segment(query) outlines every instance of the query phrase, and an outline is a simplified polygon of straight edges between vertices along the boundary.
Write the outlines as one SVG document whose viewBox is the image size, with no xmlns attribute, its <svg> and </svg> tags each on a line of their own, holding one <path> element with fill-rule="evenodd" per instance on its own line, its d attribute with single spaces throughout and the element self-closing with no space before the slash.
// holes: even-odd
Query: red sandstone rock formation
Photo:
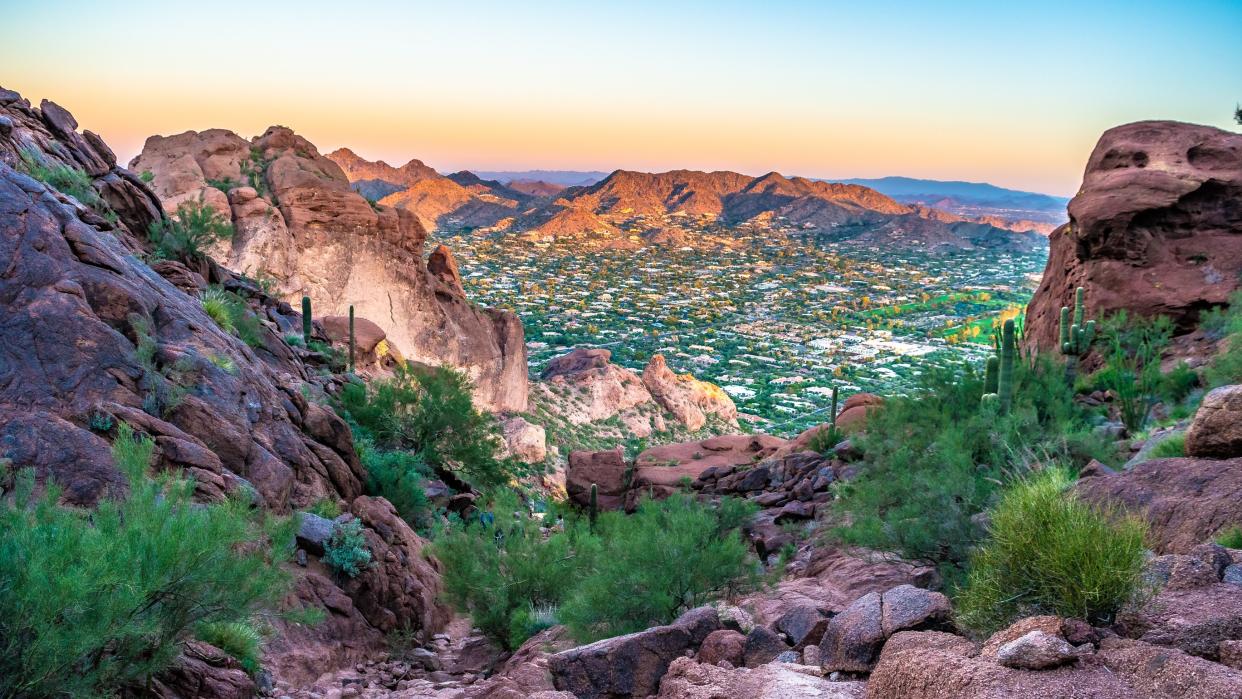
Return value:
<svg viewBox="0 0 1242 699">
<path fill-rule="evenodd" d="M 1042 282 L 1026 312 L 1026 336 L 1041 351 L 1057 349 L 1060 307 L 1072 306 L 1074 289 L 1085 287 L 1088 318 L 1102 318 L 1123 309 L 1140 316 L 1168 315 L 1182 331 L 1192 330 L 1201 310 L 1224 303 L 1242 282 L 1242 135 L 1204 126 L 1165 121 L 1130 123 L 1105 132 L 1089 159 L 1080 191 L 1069 204 L 1070 221 L 1050 235 L 1050 257 Z"/>
</svg>

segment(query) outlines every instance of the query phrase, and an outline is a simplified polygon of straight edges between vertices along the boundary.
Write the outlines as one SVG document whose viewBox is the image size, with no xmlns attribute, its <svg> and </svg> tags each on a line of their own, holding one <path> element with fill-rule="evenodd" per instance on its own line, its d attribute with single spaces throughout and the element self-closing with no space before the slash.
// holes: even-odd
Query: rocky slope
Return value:
<svg viewBox="0 0 1242 699">
<path fill-rule="evenodd" d="M 273 127 L 251 141 L 221 129 L 148 138 L 142 153 L 130 163 L 132 171 L 152 173 L 152 187 L 169 211 L 185 200 L 200 200 L 232 218 L 237 233 L 232 240 L 211 251 L 224 265 L 247 274 L 272 280 L 280 296 L 291 301 L 310 296 L 316 315 L 343 316 L 353 304 L 357 314 L 378 324 L 407 359 L 429 364 L 446 364 L 464 370 L 474 382 L 476 399 L 481 406 L 494 411 L 521 411 L 527 407 L 526 356 L 521 323 L 512 312 L 476 308 L 468 301 L 457 279 L 431 273 L 423 258 L 426 230 L 409 210 L 374 206 L 351 188 L 349 178 L 336 162 L 319 154 L 314 145 L 285 127 Z M 339 151 L 334 155 L 350 164 L 355 173 L 400 178 L 416 183 L 437 182 L 420 163 L 411 162 L 399 170 L 380 163 L 365 168 Z M 445 248 L 439 256 L 452 259 Z"/>
<path fill-rule="evenodd" d="M 437 598 L 440 586 L 437 564 L 422 557 L 423 542 L 385 501 L 362 496 L 363 473 L 348 425 L 316 397 L 334 389 L 334 379 L 319 370 L 317 353 L 293 348 L 281 339 L 302 321 L 289 305 L 210 261 L 191 269 L 178 262 L 143 263 L 146 229 L 164 215 L 158 197 L 136 174 L 118 166 L 112 151 L 92 132 L 81 132 L 68 112 L 47 100 L 36 109 L 15 93 L 0 88 L 0 264 L 7 272 L 0 280 L 0 303 L 4 341 L 0 367 L 0 458 L 62 484 L 67 504 L 90 505 L 123 483 L 108 446 L 121 421 L 155 440 L 157 470 L 176 470 L 194 478 L 197 498 L 214 501 L 239 492 L 273 513 L 291 513 L 324 499 L 344 505 L 344 518 L 358 518 L 378 564 L 351 581 L 338 583 L 319 561 L 323 538 L 303 532 L 290 606 L 324 609 L 326 621 L 312 628 L 279 622 L 264 664 L 279 676 L 297 682 L 381 652 L 386 634 L 400 627 L 431 634 L 448 619 Z M 158 697 L 246 697 L 254 694 L 254 680 L 212 648 L 195 643 L 170 673 L 153 682 Z M 220 328 L 204 311 L 197 295 L 211 282 L 244 296 L 258 323 L 258 339 L 248 345 Z M 89 183 L 71 196 L 24 174 L 24 159 L 81 170 Z"/>
<path fill-rule="evenodd" d="M 1027 310 L 1026 334 L 1040 350 L 1054 350 L 1058 344 L 1059 308 L 1072 305 L 1075 287 L 1085 287 L 1088 317 L 1101 318 L 1123 309 L 1143 317 L 1166 315 L 1173 319 L 1182 333 L 1192 330 L 1202 310 L 1225 303 L 1232 292 L 1242 287 L 1242 167 L 1242 136 L 1210 127 L 1165 121 L 1150 121 L 1119 126 L 1104 133 L 1088 161 L 1081 189 L 1069 204 L 1070 221 L 1050 235 L 1050 255 L 1044 277 Z"/>
</svg>

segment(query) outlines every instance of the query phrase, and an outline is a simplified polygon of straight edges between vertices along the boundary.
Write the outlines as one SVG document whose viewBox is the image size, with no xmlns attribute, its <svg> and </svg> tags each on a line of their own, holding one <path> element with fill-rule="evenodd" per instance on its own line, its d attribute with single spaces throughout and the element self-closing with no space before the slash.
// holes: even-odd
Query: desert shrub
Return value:
<svg viewBox="0 0 1242 699">
<path fill-rule="evenodd" d="M 826 454 L 834 448 L 837 444 L 841 442 L 844 436 L 838 428 L 834 425 L 829 425 L 818 430 L 812 435 L 808 443 L 808 449 L 820 454 Z"/>
<path fill-rule="evenodd" d="M 470 522 L 450 525 L 435 538 L 434 553 L 443 565 L 446 596 L 458 610 L 471 615 L 473 622 L 489 636 L 511 650 L 535 633 L 556 623 L 566 623 L 580 642 L 620 634 L 672 621 L 679 613 L 718 597 L 752 588 L 761 582 L 760 567 L 736 528 L 754 513 L 752 504 L 727 499 L 720 508 L 700 503 L 690 496 L 677 494 L 664 501 L 644 501 L 632 517 L 615 511 L 602 514 L 593 533 L 585 519 L 571 514 L 561 526 L 544 534 L 539 528 L 540 518 L 529 518 L 511 492 L 496 495 L 486 516 Z"/>
<path fill-rule="evenodd" d="M 220 287 L 212 286 L 204 291 L 200 301 L 203 309 L 212 320 L 226 332 L 231 334 L 236 331 L 233 322 L 233 313 L 231 308 L 232 298 L 230 294 Z"/>
<path fill-rule="evenodd" d="M 1161 377 L 1157 395 L 1169 406 L 1174 406 L 1184 401 L 1195 389 L 1199 384 L 1199 375 L 1185 362 L 1180 362 L 1172 370 Z"/>
<path fill-rule="evenodd" d="M 501 490 L 494 495 L 487 516 L 449 526 L 434 539 L 433 552 L 443 566 L 443 579 L 446 598 L 458 610 L 471 616 L 473 623 L 492 639 L 512 651 L 525 641 L 534 627 L 529 615 L 532 609 L 557 607 L 578 579 L 586 561 L 592 558 L 599 544 L 583 526 L 570 526 L 543 539 L 536 522 L 528 519 L 513 493 Z"/>
<path fill-rule="evenodd" d="M 1186 437 L 1185 433 L 1180 433 L 1168 437 L 1160 441 L 1148 454 L 1149 458 L 1154 459 L 1180 457 L 1185 456 L 1185 445 Z"/>
<path fill-rule="evenodd" d="M 1103 327 L 1104 342 L 1097 343 L 1106 364 L 1093 378 L 1099 386 L 1114 393 L 1123 423 L 1131 433 L 1138 433 L 1146 424 L 1152 407 L 1160 396 L 1163 379 L 1160 369 L 1161 354 L 1172 337 L 1172 323 L 1167 317 L 1161 316 L 1154 319 L 1133 319 L 1123 310 L 1107 320 Z"/>
<path fill-rule="evenodd" d="M 252 674 L 259 671 L 262 640 L 262 636 L 251 623 L 243 621 L 215 621 L 200 624 L 194 631 L 194 637 L 218 648 L 227 653 L 239 662 L 243 669 Z"/>
<path fill-rule="evenodd" d="M 371 564 L 372 556 L 363 533 L 361 522 L 355 518 L 345 522 L 335 524 L 330 539 L 324 544 L 325 553 L 322 560 L 331 569 L 340 575 L 350 578 L 356 577 Z"/>
<path fill-rule="evenodd" d="M 530 471 L 516 460 L 499 458 L 500 440 L 494 419 L 478 411 L 473 405 L 469 382 L 464 374 L 446 367 L 419 369 L 399 368 L 392 379 L 374 380 L 366 384 L 346 383 L 338 396 L 338 408 L 364 436 L 370 437 L 378 448 L 394 451 L 404 450 L 418 454 L 427 465 L 439 472 L 447 472 L 479 488 L 504 485 Z"/>
<path fill-rule="evenodd" d="M 1234 549 L 1242 549 L 1242 526 L 1235 525 L 1220 532 L 1215 538 L 1215 542 L 1224 547 Z"/>
<path fill-rule="evenodd" d="M 1081 467 L 1094 458 L 1113 464 L 1119 462 L 1114 448 L 1090 430 L 1091 415 L 1073 400 L 1073 390 L 1065 384 L 1063 366 L 1045 358 L 1030 365 L 1020 361 L 1016 366 L 1013 410 L 1003 416 L 979 407 L 984 380 L 968 367 L 928 368 L 920 378 L 920 386 L 909 396 L 891 398 L 868 418 L 866 432 L 855 437 L 867 463 L 854 480 L 836 483 L 838 523 L 831 531 L 833 537 L 848 544 L 897 553 L 908 559 L 938 566 L 948 582 L 960 577 L 970 550 L 983 534 L 970 518 L 991 506 L 1002 483 L 1026 472 L 1030 463 L 1055 459 Z"/>
<path fill-rule="evenodd" d="M 222 178 L 218 179 L 207 179 L 206 181 L 207 185 L 216 189 L 226 194 L 232 189 L 242 186 L 242 183 L 232 178 Z"/>
<path fill-rule="evenodd" d="M 93 180 L 85 171 L 60 164 L 46 164 L 38 150 L 26 149 L 21 152 L 21 169 L 27 174 L 61 193 L 71 196 L 83 205 L 102 212 L 110 210 L 102 200 L 93 186 Z"/>
<path fill-rule="evenodd" d="M 155 177 L 154 173 L 149 170 L 143 170 L 139 175 L 139 179 L 145 184 L 150 184 L 154 181 Z"/>
<path fill-rule="evenodd" d="M 59 506 L 60 488 L 49 480 L 42 496 L 35 496 L 33 472 L 24 469 L 13 474 L 13 490 L 0 504 L 0 662 L 0 697 L 112 697 L 122 687 L 136 685 L 167 667 L 176 656 L 180 644 L 204 624 L 249 621 L 271 609 L 288 588 L 288 575 L 278 567 L 275 552 L 292 551 L 292 523 L 261 519 L 242 500 L 205 504 L 192 503 L 193 482 L 166 474 L 146 476 L 154 445 L 149 438 L 136 439 L 128 426 L 120 424 L 112 456 L 128 482 L 128 493 L 101 501 L 93 512 Z"/>
<path fill-rule="evenodd" d="M 152 255 L 153 259 L 184 260 L 202 259 L 204 249 L 219 241 L 232 238 L 234 231 L 231 221 L 211 207 L 200 201 L 185 201 L 177 207 L 174 217 L 153 222 L 147 234 L 153 246 Z"/>
<path fill-rule="evenodd" d="M 1013 483 L 992 512 L 988 539 L 971 556 L 967 580 L 956 596 L 955 607 L 959 623 L 977 632 L 990 633 L 1025 615 L 1050 614 L 1083 619 L 1095 625 L 1111 624 L 1118 610 L 1141 595 L 1146 525 L 1141 519 L 1094 507 L 1068 492 L 1073 480 L 1067 469 L 1053 467 Z"/>
<path fill-rule="evenodd" d="M 1242 291 L 1234 293 L 1230 298 L 1230 303 L 1227 309 L 1222 311 L 1219 323 L 1219 335 L 1225 338 L 1223 350 L 1210 361 L 1204 372 L 1205 384 L 1210 388 L 1242 382 Z"/>
<path fill-rule="evenodd" d="M 366 487 L 368 494 L 385 497 L 393 505 L 404 520 L 419 531 L 426 531 L 430 518 L 430 504 L 424 492 L 424 485 L 432 473 L 419 454 L 409 452 L 381 450 L 368 440 L 360 439 L 358 445 L 360 459 L 367 473 Z"/>
<path fill-rule="evenodd" d="M 754 513 L 753 505 L 733 500 L 719 509 L 700 503 L 689 495 L 677 493 L 662 501 L 645 499 L 632 516 L 614 512 L 601 514 L 596 528 L 601 540 L 601 550 L 588 564 L 571 595 L 561 607 L 559 616 L 580 642 L 629 633 L 671 621 L 681 613 L 714 599 L 752 589 L 761 583 L 760 567 L 736 528 L 741 519 Z"/>
<path fill-rule="evenodd" d="M 334 519 L 342 513 L 340 506 L 336 500 L 329 498 L 321 498 L 311 505 L 307 510 L 309 512 L 325 519 Z"/>
</svg>

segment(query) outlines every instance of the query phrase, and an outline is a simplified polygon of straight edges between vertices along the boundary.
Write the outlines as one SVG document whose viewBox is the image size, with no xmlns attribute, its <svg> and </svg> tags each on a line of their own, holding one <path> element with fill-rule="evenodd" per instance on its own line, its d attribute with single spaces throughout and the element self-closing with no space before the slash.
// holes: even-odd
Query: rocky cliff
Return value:
<svg viewBox="0 0 1242 699">
<path fill-rule="evenodd" d="M 475 383 L 475 397 L 480 406 L 493 411 L 523 411 L 527 404 L 527 363 L 521 323 L 513 313 L 494 309 L 479 309 L 470 304 L 457 280 L 431 273 L 423 257 L 427 231 L 410 211 L 374 205 L 352 189 L 342 166 L 318 153 L 313 144 L 284 127 L 275 126 L 250 141 L 221 129 L 148 138 L 142 153 L 130 163 L 134 173 L 151 172 L 153 189 L 170 211 L 185 200 L 200 200 L 232 218 L 237 232 L 233 240 L 211 251 L 224 265 L 250 275 L 272 280 L 280 296 L 291 301 L 306 295 L 312 299 L 316 315 L 345 315 L 352 304 L 357 314 L 378 324 L 407 359 L 428 364 L 445 364 L 464 370 Z M 429 181 L 425 167 L 411 163 L 399 170 L 382 166 L 413 182 Z M 361 174 L 377 175 L 371 167 Z"/>
<path fill-rule="evenodd" d="M 1192 330 L 1202 310 L 1225 303 L 1232 292 L 1242 286 L 1242 149 L 1242 136 L 1210 127 L 1165 121 L 1148 121 L 1119 126 L 1104 133 L 1088 161 L 1080 190 L 1068 206 L 1070 221 L 1050 235 L 1050 257 L 1044 277 L 1027 310 L 1026 334 L 1040 350 L 1054 350 L 1058 341 L 1060 307 L 1073 305 L 1074 288 L 1085 287 L 1088 317 L 1101 318 L 1123 309 L 1141 316 L 1170 316 L 1181 331 Z"/>
<path fill-rule="evenodd" d="M 362 521 L 369 545 L 383 563 L 352 581 L 337 583 L 312 551 L 287 602 L 292 607 L 324 608 L 327 620 L 314 629 L 280 623 L 267 665 L 279 675 L 306 680 L 334 666 L 352 664 L 384 648 L 385 634 L 399 627 L 433 632 L 446 621 L 447 612 L 436 600 L 440 584 L 436 564 L 421 555 L 424 542 L 396 515 L 387 501 L 361 496 L 364 476 L 347 423 L 313 397 L 331 390 L 333 380 L 313 364 L 314 353 L 294 349 L 281 339 L 301 321 L 290 306 L 212 262 L 193 270 L 173 260 L 146 265 L 145 230 L 164 215 L 158 198 L 137 175 L 117 165 L 112 151 L 90 131 L 78 133 L 76 121 L 61 107 L 45 101 L 38 109 L 12 91 L 0 89 L 0 269 L 0 417 L 0 458 L 61 484 L 67 504 L 91 505 L 124 483 L 108 446 L 122 421 L 154 439 L 156 471 L 173 470 L 193 477 L 199 500 L 217 500 L 236 493 L 275 513 L 290 513 L 322 500 L 342 503 L 348 514 Z M 214 665 L 189 651 L 173 672 L 153 685 L 158 696 L 250 696 L 255 684 L 240 669 Z M 204 310 L 198 295 L 210 283 L 242 297 L 258 329 L 249 344 L 222 329 Z M 215 695 L 206 687 L 233 688 Z"/>
</svg>

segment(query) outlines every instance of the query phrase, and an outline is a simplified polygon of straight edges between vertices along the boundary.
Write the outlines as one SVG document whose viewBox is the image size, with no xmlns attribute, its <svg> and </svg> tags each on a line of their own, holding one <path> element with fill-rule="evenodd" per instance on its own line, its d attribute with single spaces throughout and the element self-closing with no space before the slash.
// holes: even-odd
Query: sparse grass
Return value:
<svg viewBox="0 0 1242 699">
<path fill-rule="evenodd" d="M 1181 457 L 1185 456 L 1185 445 L 1186 437 L 1185 433 L 1179 433 L 1161 440 L 1149 453 L 1149 458 L 1155 459 Z"/>
<path fill-rule="evenodd" d="M 92 178 L 84 171 L 64 165 L 46 163 L 38 150 L 26 149 L 21 152 L 21 168 L 27 174 L 54 189 L 75 199 L 83 205 L 101 212 L 110 211 L 93 186 Z"/>
<path fill-rule="evenodd" d="M 232 238 L 234 232 L 232 221 L 200 200 L 196 202 L 184 202 L 179 205 L 173 217 L 153 222 L 147 233 L 153 246 L 152 259 L 187 260 L 201 259 L 205 249 L 220 241 Z"/>
<path fill-rule="evenodd" d="M 219 621 L 200 624 L 195 631 L 195 637 L 222 650 L 234 658 L 248 673 L 253 674 L 259 670 L 262 640 L 262 636 L 250 623 L 243 621 Z"/>
<path fill-rule="evenodd" d="M 217 286 L 212 286 L 204 291 L 201 298 L 201 304 L 204 310 L 220 328 L 231 335 L 236 332 L 232 317 L 230 306 L 233 301 L 232 296 L 222 288 Z"/>
<path fill-rule="evenodd" d="M 321 498 L 311 505 L 307 511 L 320 517 L 327 519 L 334 519 L 341 514 L 341 509 L 336 500 L 329 498 Z"/>
<path fill-rule="evenodd" d="M 243 186 L 242 183 L 231 178 L 223 178 L 219 179 L 207 179 L 206 182 L 209 186 L 214 188 L 226 194 L 232 189 Z"/>
<path fill-rule="evenodd" d="M 1073 480 L 1067 470 L 1053 467 L 1016 482 L 1008 488 L 992 514 L 989 537 L 971 556 L 969 574 L 955 601 L 958 623 L 983 635 L 998 630 L 1019 617 L 1046 613 L 1082 619 L 1096 625 L 1108 625 L 1119 610 L 1142 594 L 1141 576 L 1145 560 L 1146 523 L 1140 518 L 1094 507 L 1068 492 Z"/>
<path fill-rule="evenodd" d="M 1242 549 L 1242 526 L 1235 525 L 1220 532 L 1215 538 L 1216 543 L 1226 548 L 1235 549 Z"/>
</svg>

